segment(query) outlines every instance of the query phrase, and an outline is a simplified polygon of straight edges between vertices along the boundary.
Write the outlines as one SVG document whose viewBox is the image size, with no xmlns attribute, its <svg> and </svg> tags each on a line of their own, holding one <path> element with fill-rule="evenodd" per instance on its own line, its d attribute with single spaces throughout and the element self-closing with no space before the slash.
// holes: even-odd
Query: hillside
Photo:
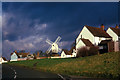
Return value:
<svg viewBox="0 0 120 80">
<path fill-rule="evenodd" d="M 16 65 L 23 66 L 36 69 L 39 70 L 48 71 L 56 73 L 64 74 L 68 75 L 81 76 L 92 77 L 96 77 L 113 78 L 117 78 L 120 74 L 120 52 L 112 52 L 110 53 L 106 53 L 98 55 L 85 57 L 77 58 L 61 59 L 46 59 L 34 60 L 30 60 L 14 62 L 10 62 L 7 64 Z"/>
</svg>

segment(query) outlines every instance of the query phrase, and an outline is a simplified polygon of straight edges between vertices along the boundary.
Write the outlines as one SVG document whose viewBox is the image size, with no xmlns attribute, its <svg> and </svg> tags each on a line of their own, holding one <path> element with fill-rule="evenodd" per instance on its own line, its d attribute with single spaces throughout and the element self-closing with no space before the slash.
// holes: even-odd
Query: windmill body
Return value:
<svg viewBox="0 0 120 80">
<path fill-rule="evenodd" d="M 58 45 L 55 43 L 53 43 L 52 46 L 52 53 L 58 53 Z"/>
<path fill-rule="evenodd" d="M 46 41 L 49 45 L 50 43 L 50 46 L 47 51 L 47 54 L 51 52 L 49 51 L 52 51 L 52 53 L 56 53 L 61 52 L 61 50 L 58 46 L 58 44 L 61 39 L 61 37 L 59 35 L 55 42 L 53 42 L 48 39 Z"/>
</svg>

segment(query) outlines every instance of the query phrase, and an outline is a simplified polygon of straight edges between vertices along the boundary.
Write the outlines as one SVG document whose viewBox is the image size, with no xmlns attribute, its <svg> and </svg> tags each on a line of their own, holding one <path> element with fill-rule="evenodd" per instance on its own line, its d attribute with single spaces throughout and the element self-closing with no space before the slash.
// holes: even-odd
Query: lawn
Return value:
<svg viewBox="0 0 120 80">
<path fill-rule="evenodd" d="M 118 78 L 120 75 L 120 52 L 113 52 L 109 53 L 106 53 L 93 56 L 84 57 L 76 58 L 60 59 L 46 59 L 32 60 L 20 61 L 14 62 L 10 62 L 7 64 L 16 65 L 23 66 L 36 69 L 39 70 L 47 71 L 55 73 L 63 74 L 68 75 L 78 76 L 93 77 L 98 78 L 102 77 L 107 78 Z"/>
</svg>

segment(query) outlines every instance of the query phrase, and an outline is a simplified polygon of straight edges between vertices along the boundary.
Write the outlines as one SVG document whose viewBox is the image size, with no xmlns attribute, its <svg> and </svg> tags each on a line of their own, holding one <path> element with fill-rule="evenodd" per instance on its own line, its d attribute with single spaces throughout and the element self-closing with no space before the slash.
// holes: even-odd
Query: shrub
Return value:
<svg viewBox="0 0 120 80">
<path fill-rule="evenodd" d="M 96 46 L 92 46 L 90 47 L 82 47 L 78 49 L 77 53 L 77 57 L 82 57 L 94 55 L 98 54 L 98 52 L 99 48 Z"/>
<path fill-rule="evenodd" d="M 77 52 L 77 57 L 83 57 L 88 56 L 88 51 L 87 47 L 81 47 L 83 48 L 79 48 Z"/>
<path fill-rule="evenodd" d="M 97 55 L 98 53 L 99 47 L 97 46 L 91 46 L 89 50 L 89 56 L 93 55 Z"/>
<path fill-rule="evenodd" d="M 33 57 L 34 55 L 33 59 L 37 59 L 37 56 L 34 52 Z"/>
</svg>

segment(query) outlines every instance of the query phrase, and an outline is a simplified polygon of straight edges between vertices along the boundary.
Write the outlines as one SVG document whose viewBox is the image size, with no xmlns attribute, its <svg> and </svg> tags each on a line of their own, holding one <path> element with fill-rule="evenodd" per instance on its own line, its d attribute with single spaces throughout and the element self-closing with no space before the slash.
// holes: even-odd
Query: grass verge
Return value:
<svg viewBox="0 0 120 80">
<path fill-rule="evenodd" d="M 82 76 L 98 78 L 118 78 L 120 75 L 120 52 L 109 52 L 111 53 L 106 53 L 98 55 L 85 57 L 75 58 L 59 59 L 47 59 L 31 60 L 22 61 L 12 62 L 7 63 L 13 65 L 28 67 L 29 68 L 33 68 L 39 70 L 50 72 L 62 74 L 69 75 L 78 76 Z"/>
</svg>

